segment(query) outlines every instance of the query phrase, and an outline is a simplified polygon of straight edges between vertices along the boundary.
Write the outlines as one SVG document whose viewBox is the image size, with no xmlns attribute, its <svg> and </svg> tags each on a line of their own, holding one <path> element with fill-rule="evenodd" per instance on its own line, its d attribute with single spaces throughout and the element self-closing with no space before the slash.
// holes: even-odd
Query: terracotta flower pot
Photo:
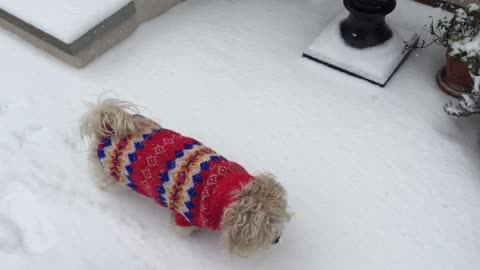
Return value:
<svg viewBox="0 0 480 270">
<path fill-rule="evenodd" d="M 468 69 L 468 65 L 461 61 L 449 55 L 448 50 L 446 56 L 447 60 L 447 64 L 439 73 L 437 77 L 437 82 L 442 91 L 453 97 L 459 97 L 463 94 L 471 92 L 473 88 L 474 84 L 473 80 Z"/>
</svg>

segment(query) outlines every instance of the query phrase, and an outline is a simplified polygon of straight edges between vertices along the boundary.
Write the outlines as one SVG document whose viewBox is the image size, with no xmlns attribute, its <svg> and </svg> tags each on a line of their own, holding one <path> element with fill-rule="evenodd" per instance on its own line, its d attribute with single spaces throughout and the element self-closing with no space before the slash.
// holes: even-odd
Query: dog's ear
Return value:
<svg viewBox="0 0 480 270">
<path fill-rule="evenodd" d="M 82 138 L 86 141 L 98 140 L 104 137 L 109 137 L 114 135 L 120 139 L 129 135 L 138 135 L 147 128 L 159 128 L 159 125 L 152 120 L 139 115 L 139 110 L 135 105 L 129 102 L 116 99 L 106 99 L 93 106 L 82 118 L 80 127 Z"/>
<path fill-rule="evenodd" d="M 248 256 L 259 250 L 269 247 L 280 235 L 284 225 L 290 218 L 287 208 L 286 191 L 275 179 L 272 175 L 266 174 L 262 174 L 257 176 L 251 181 L 233 194 L 235 198 L 234 202 L 225 209 L 221 222 L 222 238 L 231 255 Z"/>
</svg>

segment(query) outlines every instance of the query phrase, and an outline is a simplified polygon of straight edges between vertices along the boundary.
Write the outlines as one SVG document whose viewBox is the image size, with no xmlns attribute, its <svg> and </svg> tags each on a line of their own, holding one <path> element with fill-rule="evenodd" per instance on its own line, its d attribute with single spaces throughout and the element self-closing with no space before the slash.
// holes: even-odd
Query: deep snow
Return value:
<svg viewBox="0 0 480 270">
<path fill-rule="evenodd" d="M 480 183 L 478 118 L 452 119 L 441 108 L 449 100 L 436 86 L 435 75 L 444 62 L 444 49 L 434 46 L 413 55 L 384 89 L 335 71 L 301 57 L 302 53 L 321 31 L 342 10 L 341 1 L 319 0 L 241 0 L 187 0 L 156 19 L 144 25 L 128 39 L 82 70 L 74 69 L 45 54 L 6 31 L 0 31 L 0 126 L 0 161 L 2 165 L 0 197 L 0 260 L 2 269 L 80 269 L 209 269 L 298 269 L 439 270 L 448 269 L 477 270 L 480 263 Z M 120 97 L 145 106 L 144 114 L 157 118 L 166 127 L 197 138 L 228 158 L 239 162 L 252 172 L 268 170 L 275 174 L 288 190 L 291 208 L 296 214 L 289 225 L 280 245 L 249 259 L 230 259 L 220 245 L 218 233 L 201 233 L 186 239 L 177 236 L 168 229 L 168 211 L 132 192 L 111 194 L 95 189 L 79 136 L 78 121 L 86 108 L 84 103 L 94 101 L 104 91 L 115 91 Z M 391 20 L 427 37 L 421 30 L 429 15 L 442 16 L 442 11 L 407 1 L 397 1 L 399 6 Z"/>
<path fill-rule="evenodd" d="M 73 0 L 68 1 L 64 0 L 0 0 L 0 8 L 5 10 L 10 13 L 31 24 L 47 33 L 68 44 L 73 42 L 95 26 L 116 12 L 132 0 Z"/>
</svg>

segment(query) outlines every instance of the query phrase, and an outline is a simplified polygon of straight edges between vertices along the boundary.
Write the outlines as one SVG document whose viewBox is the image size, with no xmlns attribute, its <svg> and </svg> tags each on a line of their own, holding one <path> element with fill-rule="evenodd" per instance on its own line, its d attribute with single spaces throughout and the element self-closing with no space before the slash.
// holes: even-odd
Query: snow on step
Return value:
<svg viewBox="0 0 480 270">
<path fill-rule="evenodd" d="M 404 29 L 393 27 L 394 35 L 390 40 L 383 44 L 372 48 L 358 49 L 348 46 L 342 38 L 340 32 L 339 25 L 348 15 L 348 13 L 344 13 L 331 22 L 321 33 L 305 52 L 308 55 L 317 59 L 358 75 L 362 77 L 380 84 L 385 84 L 407 52 L 404 49 L 404 41 L 411 43 L 417 38 L 416 34 Z"/>
<path fill-rule="evenodd" d="M 132 0 L 84 0 L 80 1 L 60 0 L 0 0 L 0 8 L 31 24 L 49 34 L 68 44 L 73 42 L 99 23 L 113 14 L 127 4 Z"/>
</svg>

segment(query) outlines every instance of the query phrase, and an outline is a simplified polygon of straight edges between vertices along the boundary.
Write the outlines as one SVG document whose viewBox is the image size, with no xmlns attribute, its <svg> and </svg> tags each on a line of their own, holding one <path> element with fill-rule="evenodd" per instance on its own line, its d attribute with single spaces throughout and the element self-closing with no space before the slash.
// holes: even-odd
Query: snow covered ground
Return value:
<svg viewBox="0 0 480 270">
<path fill-rule="evenodd" d="M 435 85 L 435 74 L 444 62 L 444 48 L 432 47 L 414 54 L 384 89 L 345 75 L 300 57 L 304 50 L 342 9 L 341 1 L 319 0 L 241 0 L 187 0 L 160 17 L 144 25 L 128 39 L 83 70 L 74 69 L 45 54 L 6 31 L 0 31 L 0 165 L 0 264 L 2 270 L 35 269 L 124 269 L 128 270 L 179 269 L 292 269 L 445 270 L 449 269 L 476 270 L 480 264 L 480 159 L 478 118 L 456 119 L 446 116 L 441 107 L 449 100 Z M 157 118 L 164 126 L 197 138 L 232 160 L 236 160 L 253 172 L 268 170 L 275 174 L 288 190 L 291 208 L 296 214 L 289 225 L 280 245 L 249 259 L 230 258 L 219 244 L 219 234 L 211 232 L 197 234 L 188 239 L 179 238 L 169 230 L 167 210 L 134 193 L 103 193 L 95 188 L 79 136 L 78 122 L 85 109 L 85 103 L 94 101 L 104 91 L 115 91 L 120 97 L 145 106 L 144 114 Z M 398 1 L 398 7 L 391 20 L 427 37 L 421 30 L 430 15 L 441 16 L 443 12 L 409 1 Z"/>
<path fill-rule="evenodd" d="M 55 0 L 44 0 L 40 1 L 36 0 L 0 0 L 0 8 L 5 10 L 10 13 L 68 44 L 73 42 L 95 26 L 116 12 L 132 0 L 85 0 L 77 1 Z"/>
</svg>

